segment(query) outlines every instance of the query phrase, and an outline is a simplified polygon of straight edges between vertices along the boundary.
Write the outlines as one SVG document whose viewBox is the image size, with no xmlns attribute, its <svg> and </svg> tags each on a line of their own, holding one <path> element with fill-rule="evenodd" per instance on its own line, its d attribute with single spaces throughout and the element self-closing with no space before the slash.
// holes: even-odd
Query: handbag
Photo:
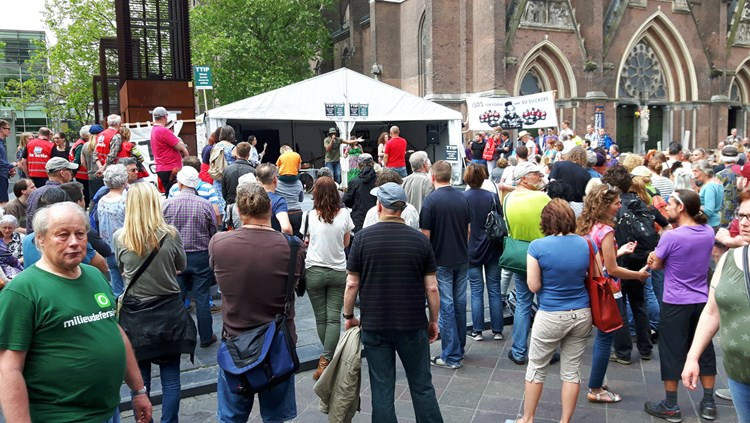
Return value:
<svg viewBox="0 0 750 423">
<path fill-rule="evenodd" d="M 486 218 L 485 225 L 484 225 L 489 241 L 498 241 L 504 238 L 508 234 L 505 221 L 502 214 L 498 209 L 496 200 L 493 194 L 493 205 Z"/>
<path fill-rule="evenodd" d="M 160 296 L 147 300 L 142 300 L 127 295 L 132 288 L 151 263 L 161 248 L 167 235 L 161 239 L 158 248 L 154 249 L 148 257 L 136 272 L 118 303 L 119 315 L 119 323 L 130 340 L 137 360 L 150 360 L 171 355 L 190 354 L 192 362 L 197 340 L 197 329 L 193 319 L 185 307 L 181 295 L 177 293 L 170 295 Z"/>
<path fill-rule="evenodd" d="M 528 248 L 531 242 L 514 239 L 510 236 L 510 226 L 506 216 L 504 216 L 505 220 L 506 230 L 507 235 L 503 239 L 503 251 L 499 259 L 499 266 L 502 268 L 517 274 L 527 274 L 527 260 Z M 505 204 L 503 209 L 506 209 Z M 508 196 L 506 198 L 506 205 Z"/>
<path fill-rule="evenodd" d="M 287 323 L 287 315 L 292 303 L 297 255 L 301 244 L 296 237 L 285 235 L 291 249 L 285 293 L 285 305 L 283 314 L 278 314 L 269 322 L 235 336 L 224 336 L 217 354 L 217 361 L 224 374 L 231 392 L 235 394 L 249 396 L 283 382 L 293 376 L 299 368 L 299 361 L 296 351 L 296 346 Z"/>
<path fill-rule="evenodd" d="M 585 283 L 589 296 L 591 313 L 594 326 L 599 330 L 605 333 L 609 333 L 615 331 L 623 326 L 623 321 L 615 298 L 612 292 L 610 278 L 603 275 L 600 261 L 594 250 L 592 241 L 587 239 L 589 250 L 589 270 Z"/>
</svg>

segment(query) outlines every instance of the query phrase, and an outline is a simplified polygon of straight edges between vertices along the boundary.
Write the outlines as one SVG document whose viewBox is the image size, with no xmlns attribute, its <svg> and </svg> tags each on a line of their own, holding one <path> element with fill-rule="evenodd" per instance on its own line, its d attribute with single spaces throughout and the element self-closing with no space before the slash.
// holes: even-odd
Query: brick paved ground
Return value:
<svg viewBox="0 0 750 423">
<path fill-rule="evenodd" d="M 517 415 L 522 410 L 525 367 L 513 364 L 506 357 L 511 341 L 498 341 L 486 340 L 479 342 L 469 339 L 467 344 L 468 352 L 462 368 L 456 371 L 433 367 L 433 380 L 445 422 L 502 422 Z M 644 400 L 659 399 L 664 396 L 659 375 L 658 351 L 651 362 L 639 361 L 635 352 L 633 365 L 627 366 L 611 363 L 608 372 L 608 383 L 612 390 L 623 396 L 623 402 L 607 405 L 588 403 L 582 388 L 573 421 L 588 422 L 627 423 L 658 422 L 663 420 L 653 419 L 642 411 Z M 318 399 L 312 391 L 312 370 L 296 375 L 298 422 L 325 422 L 328 418 L 317 410 Z M 538 409 L 536 422 L 544 423 L 558 421 L 561 412 L 560 395 L 559 365 L 553 365 L 550 371 Z M 181 422 L 215 422 L 216 393 L 183 399 L 181 406 Z M 399 421 L 415 421 L 404 371 L 399 367 L 397 371 L 396 408 Z M 702 392 L 689 394 L 684 388 L 680 388 L 679 399 L 684 422 L 693 423 L 698 422 L 697 411 Z M 355 417 L 356 422 L 371 422 L 371 399 L 365 361 L 362 390 L 362 412 Z M 730 402 L 718 399 L 719 411 L 718 422 L 738 422 Z M 587 380 L 590 369 L 592 334 L 584 359 L 583 372 Z M 726 377 L 720 364 L 720 374 L 717 387 L 726 387 Z M 260 421 L 256 408 L 251 421 Z M 433 352 L 439 348 L 439 341 L 433 345 Z M 505 329 L 506 336 L 510 334 L 510 328 Z"/>
</svg>

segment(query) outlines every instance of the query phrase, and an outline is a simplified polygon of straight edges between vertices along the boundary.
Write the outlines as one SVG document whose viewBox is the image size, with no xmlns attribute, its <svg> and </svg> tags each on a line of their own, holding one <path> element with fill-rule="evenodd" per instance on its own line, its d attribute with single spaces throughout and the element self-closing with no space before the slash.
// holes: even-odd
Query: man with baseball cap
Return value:
<svg viewBox="0 0 750 423">
<path fill-rule="evenodd" d="M 724 228 L 728 227 L 734 217 L 735 212 L 738 207 L 738 190 L 737 177 L 741 172 L 741 167 L 737 163 L 739 159 L 739 152 L 737 148 L 731 145 L 723 148 L 721 152 L 721 161 L 724 168 L 716 173 L 716 177 L 722 182 L 724 195 L 723 198 L 723 204 L 720 213 L 720 226 Z"/>
<path fill-rule="evenodd" d="M 27 224 L 26 222 L 27 235 L 34 231 L 32 224 L 33 220 L 33 216 L 36 211 L 39 198 L 48 190 L 52 187 L 60 185 L 64 183 L 69 182 L 73 179 L 75 172 L 78 168 L 78 165 L 60 157 L 52 157 L 46 162 L 45 167 L 48 178 L 45 184 L 32 192 L 27 201 Z"/>
<path fill-rule="evenodd" d="M 209 264 L 208 244 L 211 238 L 217 231 L 217 224 L 214 209 L 210 202 L 198 196 L 196 189 L 200 181 L 197 170 L 189 166 L 185 166 L 177 173 L 176 177 L 180 192 L 164 202 L 163 209 L 165 220 L 171 225 L 175 226 L 179 232 L 187 258 L 187 266 L 177 278 L 184 300 L 188 291 L 192 289 L 196 304 L 197 324 L 201 347 L 207 347 L 216 342 L 217 338 L 213 333 L 209 299 L 211 286 L 214 281 L 214 274 Z"/>
<path fill-rule="evenodd" d="M 414 412 L 418 421 L 443 422 L 431 377 L 429 344 L 438 338 L 438 311 L 440 304 L 436 278 L 437 266 L 432 248 L 427 238 L 404 223 L 401 214 L 407 203 L 406 194 L 398 184 L 390 182 L 377 187 L 377 207 L 379 222 L 362 230 L 353 240 L 347 264 L 348 277 L 344 300 L 343 314 L 346 329 L 361 326 L 361 339 L 367 359 L 371 382 L 373 421 L 396 421 L 394 401 L 395 374 L 393 364 L 397 352 L 403 365 L 409 385 Z M 354 317 L 354 305 L 358 292 L 360 300 L 360 320 Z M 429 321 L 423 310 L 426 297 L 429 309 Z"/>
<path fill-rule="evenodd" d="M 172 177 L 173 171 L 178 170 L 182 168 L 182 158 L 190 155 L 185 144 L 170 130 L 166 127 L 168 122 L 168 112 L 165 108 L 160 106 L 153 109 L 153 127 L 150 139 L 151 149 L 153 153 L 156 169 L 156 173 L 164 188 L 164 192 L 168 193 L 173 183 Z"/>
<path fill-rule="evenodd" d="M 503 208 L 508 225 L 508 236 L 514 239 L 529 242 L 544 237 L 540 227 L 542 210 L 551 199 L 545 193 L 541 191 L 545 183 L 541 167 L 531 162 L 521 162 L 514 168 L 513 175 L 516 187 L 505 199 Z M 528 352 L 528 338 L 531 321 L 531 310 L 534 294 L 529 290 L 526 279 L 526 274 L 514 273 L 517 303 L 514 315 L 512 348 L 508 353 L 508 358 L 516 364 L 521 365 L 525 364 Z"/>
</svg>

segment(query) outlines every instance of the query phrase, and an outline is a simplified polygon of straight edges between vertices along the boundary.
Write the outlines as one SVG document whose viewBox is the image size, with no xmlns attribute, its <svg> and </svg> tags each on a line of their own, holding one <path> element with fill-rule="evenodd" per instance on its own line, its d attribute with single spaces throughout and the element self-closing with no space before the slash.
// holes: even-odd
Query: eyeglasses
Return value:
<svg viewBox="0 0 750 423">
<path fill-rule="evenodd" d="M 741 223 L 743 219 L 748 219 L 750 222 L 750 214 L 744 214 L 737 212 L 736 212 L 734 216 L 738 221 L 739 222 Z"/>
<path fill-rule="evenodd" d="M 0 129 L 4 130 L 8 130 L 12 129 L 8 126 L 4 127 L 1 127 Z"/>
</svg>

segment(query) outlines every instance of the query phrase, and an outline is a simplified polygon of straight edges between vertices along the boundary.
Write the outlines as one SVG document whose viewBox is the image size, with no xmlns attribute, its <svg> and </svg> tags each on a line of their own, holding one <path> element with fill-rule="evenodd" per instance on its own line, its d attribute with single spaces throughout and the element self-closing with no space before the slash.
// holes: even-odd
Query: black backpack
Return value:
<svg viewBox="0 0 750 423">
<path fill-rule="evenodd" d="M 635 250 L 632 254 L 621 257 L 621 264 L 629 262 L 645 262 L 649 253 L 653 251 L 657 246 L 659 237 L 654 224 L 656 219 L 653 214 L 640 199 L 623 199 L 623 204 L 617 215 L 615 231 L 615 236 L 618 246 L 624 245 L 630 242 L 636 241 L 637 245 Z"/>
</svg>

